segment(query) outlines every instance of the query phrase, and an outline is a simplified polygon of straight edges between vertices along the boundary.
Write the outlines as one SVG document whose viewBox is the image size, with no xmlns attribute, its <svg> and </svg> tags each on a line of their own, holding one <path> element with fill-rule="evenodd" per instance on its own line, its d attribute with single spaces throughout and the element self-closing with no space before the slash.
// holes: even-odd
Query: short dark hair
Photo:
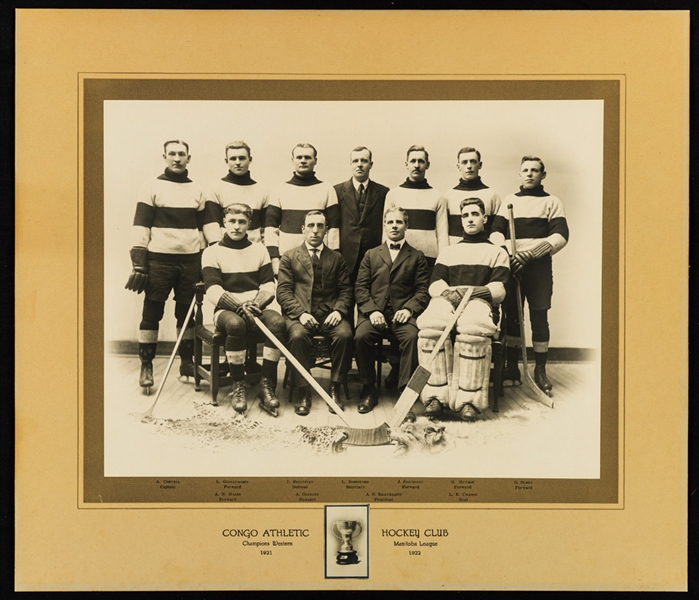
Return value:
<svg viewBox="0 0 699 600">
<path fill-rule="evenodd" d="M 314 158 L 317 158 L 317 152 L 315 147 L 309 143 L 297 143 L 292 150 L 292 157 L 293 159 L 295 149 L 300 147 L 301 148 L 309 148 L 313 150 Z"/>
<path fill-rule="evenodd" d="M 227 154 L 229 149 L 235 150 L 238 149 L 245 149 L 247 152 L 249 158 L 252 158 L 251 154 L 251 150 L 249 146 L 243 141 L 235 141 L 226 145 L 225 152 L 226 158 L 228 158 Z"/>
<path fill-rule="evenodd" d="M 460 203 L 460 213 L 462 212 L 464 207 L 470 205 L 477 205 L 480 209 L 482 214 L 485 215 L 485 207 L 483 201 L 478 198 L 472 197 L 463 199 Z"/>
<path fill-rule="evenodd" d="M 406 155 L 406 160 L 408 160 L 409 156 L 410 153 L 416 151 L 424 152 L 426 161 L 429 162 L 429 155 L 427 151 L 424 146 L 418 145 L 413 145 L 408 148 Z"/>
<path fill-rule="evenodd" d="M 370 156 L 369 160 L 372 161 L 372 153 L 370 149 L 365 146 L 358 146 L 351 150 L 350 154 L 350 158 L 351 158 L 351 154 L 355 152 L 360 152 L 364 150 L 368 151 Z"/>
<path fill-rule="evenodd" d="M 481 156 L 480 152 L 476 149 L 472 147 L 463 147 L 458 151 L 457 156 L 457 161 L 458 161 L 461 154 L 474 152 L 476 153 L 478 157 L 478 161 L 481 162 Z"/>
<path fill-rule="evenodd" d="M 304 216 L 303 224 L 305 227 L 306 221 L 309 216 L 322 215 L 327 224 L 327 219 L 325 214 L 324 212 L 320 210 L 314 209 L 315 210 L 308 211 Z"/>
<path fill-rule="evenodd" d="M 407 226 L 409 223 L 409 216 L 407 210 L 406 210 L 400 206 L 394 205 L 396 204 L 392 204 L 384 211 L 384 224 L 386 220 L 386 215 L 390 212 L 400 212 L 403 214 L 403 218 Z"/>
<path fill-rule="evenodd" d="M 243 214 L 251 223 L 253 212 L 252 208 L 248 205 L 244 203 L 233 203 L 224 208 L 224 221 L 226 215 L 233 214 Z"/>
<path fill-rule="evenodd" d="M 182 140 L 177 139 L 175 140 L 170 140 L 166 141 L 163 145 L 164 151 L 164 153 L 167 153 L 167 146 L 171 144 L 180 144 L 185 146 L 187 151 L 187 154 L 189 154 L 189 146 L 186 142 Z"/>
<path fill-rule="evenodd" d="M 541 166 L 542 172 L 545 172 L 545 166 L 543 162 L 539 157 L 531 155 L 526 155 L 522 157 L 522 159 L 520 165 L 527 161 L 537 161 L 539 162 Z"/>
</svg>

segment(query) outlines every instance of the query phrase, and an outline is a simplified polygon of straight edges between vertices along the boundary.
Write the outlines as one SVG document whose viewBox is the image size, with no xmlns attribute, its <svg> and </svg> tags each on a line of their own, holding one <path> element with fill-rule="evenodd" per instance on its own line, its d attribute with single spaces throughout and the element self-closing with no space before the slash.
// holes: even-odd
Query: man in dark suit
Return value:
<svg viewBox="0 0 699 600">
<path fill-rule="evenodd" d="M 360 146 L 351 150 L 350 161 L 353 176 L 350 180 L 334 186 L 337 195 L 340 212 L 340 251 L 346 261 L 351 283 L 354 285 L 362 259 L 367 250 L 379 246 L 382 239 L 382 218 L 384 203 L 388 188 L 369 179 L 370 171 L 373 165 L 371 152 L 367 147 Z"/>
<path fill-rule="evenodd" d="M 305 240 L 303 244 L 284 253 L 281 257 L 278 274 L 277 298 L 287 322 L 288 344 L 290 350 L 307 371 L 314 365 L 312 354 L 312 336 L 321 334 L 330 340 L 332 365 L 330 395 L 340 407 L 339 386 L 345 382 L 351 364 L 353 349 L 352 329 L 348 319 L 353 307 L 353 294 L 345 262 L 341 254 L 328 248 L 323 242 L 327 227 L 325 214 L 319 210 L 312 210 L 305 215 L 302 231 Z M 300 391 L 295 407 L 296 415 L 305 416 L 309 414 L 311 406 L 310 385 L 295 372 L 295 385 Z"/>
<path fill-rule="evenodd" d="M 387 241 L 378 247 L 370 250 L 365 254 L 359 270 L 355 287 L 355 296 L 359 315 L 355 334 L 356 360 L 363 388 L 358 409 L 360 413 L 369 413 L 378 404 L 378 394 L 374 384 L 376 378 L 374 345 L 384 336 L 397 338 L 400 351 L 400 363 L 398 379 L 399 392 L 403 390 L 418 365 L 417 343 L 418 335 L 416 319 L 427 306 L 430 298 L 428 290 L 429 280 L 427 261 L 423 253 L 410 246 L 404 239 L 408 224 L 408 213 L 400 207 L 390 206 L 384 216 L 384 225 Z"/>
</svg>

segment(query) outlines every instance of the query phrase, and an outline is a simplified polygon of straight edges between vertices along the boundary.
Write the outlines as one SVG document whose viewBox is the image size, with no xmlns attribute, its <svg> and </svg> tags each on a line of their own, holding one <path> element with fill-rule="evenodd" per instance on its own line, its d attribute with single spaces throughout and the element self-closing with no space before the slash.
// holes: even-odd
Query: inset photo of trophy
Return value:
<svg viewBox="0 0 699 600">
<path fill-rule="evenodd" d="M 369 507 L 366 503 L 362 505 L 325 505 L 325 578 L 368 578 L 369 574 L 368 545 L 368 516 Z"/>
</svg>

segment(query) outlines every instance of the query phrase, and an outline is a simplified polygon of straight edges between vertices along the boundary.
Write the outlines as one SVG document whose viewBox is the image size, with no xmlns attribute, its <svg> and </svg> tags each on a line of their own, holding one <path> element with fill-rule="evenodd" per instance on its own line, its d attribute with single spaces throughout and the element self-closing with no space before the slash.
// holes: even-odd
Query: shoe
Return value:
<svg viewBox="0 0 699 600">
<path fill-rule="evenodd" d="M 397 366 L 392 366 L 389 373 L 385 379 L 384 384 L 387 389 L 392 389 L 397 387 L 398 383 L 399 375 Z"/>
<path fill-rule="evenodd" d="M 305 387 L 299 392 L 301 393 L 300 397 L 296 400 L 294 410 L 297 415 L 302 416 L 306 416 L 309 414 L 312 404 L 310 388 Z"/>
<path fill-rule="evenodd" d="M 375 387 L 373 386 L 365 390 L 358 405 L 358 412 L 362 414 L 368 413 L 372 411 L 374 407 L 378 405 L 378 393 Z"/>
<path fill-rule="evenodd" d="M 139 381 L 139 385 L 146 388 L 154 386 L 153 367 L 151 360 L 146 362 L 142 362 L 141 367 Z"/>
<path fill-rule="evenodd" d="M 444 407 L 440 401 L 434 397 L 428 398 L 426 405 L 425 406 L 425 416 L 437 416 L 443 414 Z"/>
<path fill-rule="evenodd" d="M 244 381 L 233 381 L 233 388 L 229 395 L 233 409 L 240 414 L 244 414 L 247 409 L 246 390 Z"/>
<path fill-rule="evenodd" d="M 506 347 L 506 363 L 502 375 L 502 381 L 511 381 L 513 385 L 517 384 L 521 385 L 521 376 L 518 364 L 520 353 L 519 347 Z"/>
<path fill-rule="evenodd" d="M 260 407 L 266 412 L 274 417 L 278 417 L 278 410 L 280 403 L 275 394 L 275 386 L 273 381 L 267 377 L 261 377 L 260 388 L 257 397 L 260 401 Z"/>
<path fill-rule="evenodd" d="M 181 360 L 179 368 L 179 372 L 180 376 L 189 377 L 195 377 L 195 366 L 191 357 L 189 359 L 181 358 Z"/>
<path fill-rule="evenodd" d="M 340 398 L 340 383 L 332 383 L 330 387 L 329 393 L 333 401 L 337 404 L 340 409 L 344 410 L 344 405 Z M 329 412 L 335 414 L 333 407 L 328 406 Z"/>
<path fill-rule="evenodd" d="M 536 384 L 542 391 L 548 395 L 551 391 L 553 387 L 546 374 L 545 365 L 541 364 L 535 366 L 534 375 L 534 379 Z"/>
<path fill-rule="evenodd" d="M 478 416 L 478 412 L 472 404 L 468 403 L 463 406 L 460 412 L 460 417 L 463 421 L 472 422 L 477 420 Z"/>
</svg>

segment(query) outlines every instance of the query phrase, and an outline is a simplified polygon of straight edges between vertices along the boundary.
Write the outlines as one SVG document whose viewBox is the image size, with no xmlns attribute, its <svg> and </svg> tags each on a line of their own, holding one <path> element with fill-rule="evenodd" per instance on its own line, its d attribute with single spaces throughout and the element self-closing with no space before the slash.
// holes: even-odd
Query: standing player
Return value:
<svg viewBox="0 0 699 600">
<path fill-rule="evenodd" d="M 400 206 L 407 210 L 409 216 L 410 224 L 406 239 L 411 246 L 424 253 L 431 271 L 439 252 L 449 245 L 448 232 L 448 220 L 446 202 L 441 193 L 429 185 L 426 179 L 426 171 L 430 166 L 428 153 L 424 147 L 413 145 L 407 151 L 405 165 L 409 175 L 403 184 L 387 193 L 384 211 L 391 205 Z"/>
<path fill-rule="evenodd" d="M 552 270 L 552 256 L 566 245 L 569 237 L 569 231 L 561 199 L 544 191 L 541 181 L 547 176 L 542 159 L 535 156 L 523 156 L 519 174 L 522 184 L 519 192 L 506 196 L 494 221 L 491 238 L 493 244 L 505 246 L 510 237 L 507 205 L 513 204 L 517 252 L 513 257 L 510 243 L 511 266 L 512 274 L 520 279 L 522 302 L 528 302 L 535 361 L 534 380 L 539 388 L 548 394 L 553 387 L 547 377 L 546 366 L 550 335 L 548 314 L 551 304 L 553 283 Z M 520 381 L 518 362 L 522 345 L 516 294 L 510 293 L 506 304 L 507 318 L 507 354 L 505 371 L 503 376 L 504 380 Z"/>
<path fill-rule="evenodd" d="M 485 208 L 485 214 L 488 218 L 485 224 L 485 231 L 490 233 L 492 225 L 492 215 L 496 214 L 501 204 L 501 199 L 497 192 L 483 183 L 479 174 L 482 167 L 481 153 L 476 149 L 471 147 L 464 147 L 457 152 L 457 167 L 461 175 L 458 185 L 445 193 L 449 223 L 449 239 L 451 244 L 459 243 L 463 238 L 463 233 L 460 210 L 460 204 L 463 199 L 475 197 L 482 200 Z"/>
<path fill-rule="evenodd" d="M 174 289 L 175 314 L 178 333 L 185 326 L 185 332 L 179 347 L 181 376 L 194 376 L 193 350 L 194 334 L 194 321 L 184 322 L 194 295 L 194 286 L 200 278 L 200 252 L 204 244 L 202 229 L 207 238 L 216 239 L 217 223 L 204 224 L 204 195 L 200 186 L 189 179 L 187 166 L 191 159 L 188 143 L 178 140 L 171 140 L 164 143 L 165 170 L 163 174 L 145 183 L 138 192 L 136 210 L 133 225 L 133 246 L 130 252 L 133 268 L 125 288 L 140 293 L 145 291 L 142 319 L 139 328 L 140 386 L 149 389 L 154 383 L 152 361 L 156 353 L 159 325 L 164 313 L 165 301 Z"/>
<path fill-rule="evenodd" d="M 327 218 L 327 238 L 325 242 L 331 250 L 339 249 L 339 210 L 336 192 L 333 186 L 317 179 L 314 169 L 317 162 L 317 151 L 311 144 L 303 143 L 295 146 L 292 151 L 292 163 L 294 167 L 294 174 L 290 180 L 276 188 L 270 196 L 265 222 L 264 240 L 269 252 L 275 275 L 278 271 L 280 256 L 289 249 L 296 247 L 304 241 L 302 230 L 306 213 L 312 210 L 322 210 Z"/>
</svg>

